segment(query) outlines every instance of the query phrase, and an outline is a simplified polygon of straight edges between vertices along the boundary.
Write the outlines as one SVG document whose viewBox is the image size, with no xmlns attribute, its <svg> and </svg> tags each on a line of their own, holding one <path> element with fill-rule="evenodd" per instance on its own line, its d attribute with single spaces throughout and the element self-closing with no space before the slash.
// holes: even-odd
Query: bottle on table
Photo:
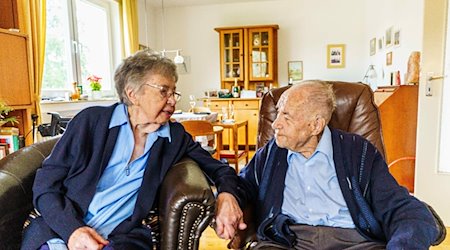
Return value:
<svg viewBox="0 0 450 250">
<path fill-rule="evenodd" d="M 234 85 L 232 88 L 232 94 L 234 98 L 239 98 L 240 94 L 240 89 L 237 83 L 237 78 L 235 78 Z"/>
</svg>

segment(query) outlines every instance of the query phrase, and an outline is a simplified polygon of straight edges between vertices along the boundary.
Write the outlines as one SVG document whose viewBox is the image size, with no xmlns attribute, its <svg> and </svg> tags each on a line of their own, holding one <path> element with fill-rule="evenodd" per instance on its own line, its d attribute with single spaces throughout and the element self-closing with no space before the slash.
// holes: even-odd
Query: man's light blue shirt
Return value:
<svg viewBox="0 0 450 250">
<path fill-rule="evenodd" d="M 127 106 L 123 104 L 119 104 L 114 110 L 110 121 L 109 128 L 119 126 L 120 128 L 117 140 L 110 159 L 97 185 L 96 192 L 89 206 L 86 214 L 84 220 L 86 224 L 93 228 L 106 239 L 113 229 L 124 220 L 132 215 L 142 181 L 147 161 L 151 152 L 151 148 L 158 137 L 167 137 L 171 142 L 170 131 L 170 127 L 168 123 L 162 126 L 155 132 L 148 134 L 143 155 L 130 162 L 134 147 L 134 137 L 128 117 Z M 59 239 L 52 239 L 47 242 L 51 249 L 62 249 L 57 247 L 57 244 L 65 243 Z"/>
<path fill-rule="evenodd" d="M 355 228 L 354 224 L 343 196 L 338 182 L 333 157 L 333 149 L 330 129 L 325 127 L 323 134 L 315 151 L 312 156 L 308 159 L 298 152 L 288 151 L 287 159 L 288 163 L 288 168 L 286 176 L 283 202 L 282 207 L 282 213 L 288 215 L 296 221 L 296 223 L 316 226 L 318 225 L 347 228 Z"/>
</svg>

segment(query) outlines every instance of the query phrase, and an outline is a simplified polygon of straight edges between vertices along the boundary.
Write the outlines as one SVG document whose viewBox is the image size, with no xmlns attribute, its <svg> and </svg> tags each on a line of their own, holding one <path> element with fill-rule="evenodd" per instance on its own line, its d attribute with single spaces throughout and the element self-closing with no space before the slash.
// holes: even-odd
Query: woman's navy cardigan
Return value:
<svg viewBox="0 0 450 250">
<path fill-rule="evenodd" d="M 22 249 L 36 249 L 51 238 L 62 238 L 66 243 L 74 230 L 85 225 L 83 218 L 96 191 L 97 183 L 111 156 L 115 144 L 120 142 L 116 141 L 119 131 L 118 127 L 109 129 L 109 124 L 113 111 L 117 104 L 107 107 L 93 107 L 83 110 L 72 119 L 63 135 L 57 143 L 52 152 L 37 172 L 33 188 L 33 204 L 43 217 L 35 218 L 25 231 Z M 142 219 L 145 218 L 154 204 L 159 186 L 170 167 L 184 156 L 188 156 L 198 163 L 202 169 L 214 182 L 220 192 L 228 192 L 236 196 L 236 191 L 238 184 L 238 178 L 233 169 L 212 158 L 209 153 L 203 150 L 199 144 L 194 142 L 190 136 L 179 123 L 170 123 L 171 142 L 166 138 L 158 138 L 152 147 L 150 155 L 132 216 L 118 225 L 108 237 L 128 237 L 125 235 L 135 235 L 132 237 L 146 238 L 150 239 L 150 231 L 140 227 Z"/>
</svg>

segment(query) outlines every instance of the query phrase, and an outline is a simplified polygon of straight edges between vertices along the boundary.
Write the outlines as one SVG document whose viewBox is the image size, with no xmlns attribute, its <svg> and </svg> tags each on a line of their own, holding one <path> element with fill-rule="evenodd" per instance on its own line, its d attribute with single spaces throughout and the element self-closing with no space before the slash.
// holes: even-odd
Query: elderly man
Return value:
<svg viewBox="0 0 450 250">
<path fill-rule="evenodd" d="M 278 111 L 277 117 L 272 126 L 275 132 L 275 137 L 259 150 L 247 167 L 243 169 L 240 175 L 243 185 L 242 199 L 256 205 L 256 211 L 258 244 L 255 249 L 426 249 L 437 239 L 438 231 L 432 215 L 424 204 L 409 194 L 405 188 L 401 187 L 389 173 L 383 157 L 372 144 L 360 136 L 327 127 L 336 106 L 335 96 L 331 85 L 317 81 L 309 81 L 292 87 L 283 93 L 277 105 Z"/>
</svg>

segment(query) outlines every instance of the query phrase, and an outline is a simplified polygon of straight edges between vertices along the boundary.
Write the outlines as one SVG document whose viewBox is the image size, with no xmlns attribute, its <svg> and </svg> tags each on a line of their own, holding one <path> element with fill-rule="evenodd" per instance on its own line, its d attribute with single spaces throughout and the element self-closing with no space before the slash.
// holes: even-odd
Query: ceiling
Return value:
<svg viewBox="0 0 450 250">
<path fill-rule="evenodd" d="M 231 3 L 244 2 L 250 2 L 265 1 L 269 1 L 269 0 L 146 0 L 148 4 L 152 6 L 159 7 L 161 7 L 162 3 L 162 1 L 164 2 L 164 7 L 175 7 L 197 5 L 202 5 L 223 4 Z"/>
</svg>

